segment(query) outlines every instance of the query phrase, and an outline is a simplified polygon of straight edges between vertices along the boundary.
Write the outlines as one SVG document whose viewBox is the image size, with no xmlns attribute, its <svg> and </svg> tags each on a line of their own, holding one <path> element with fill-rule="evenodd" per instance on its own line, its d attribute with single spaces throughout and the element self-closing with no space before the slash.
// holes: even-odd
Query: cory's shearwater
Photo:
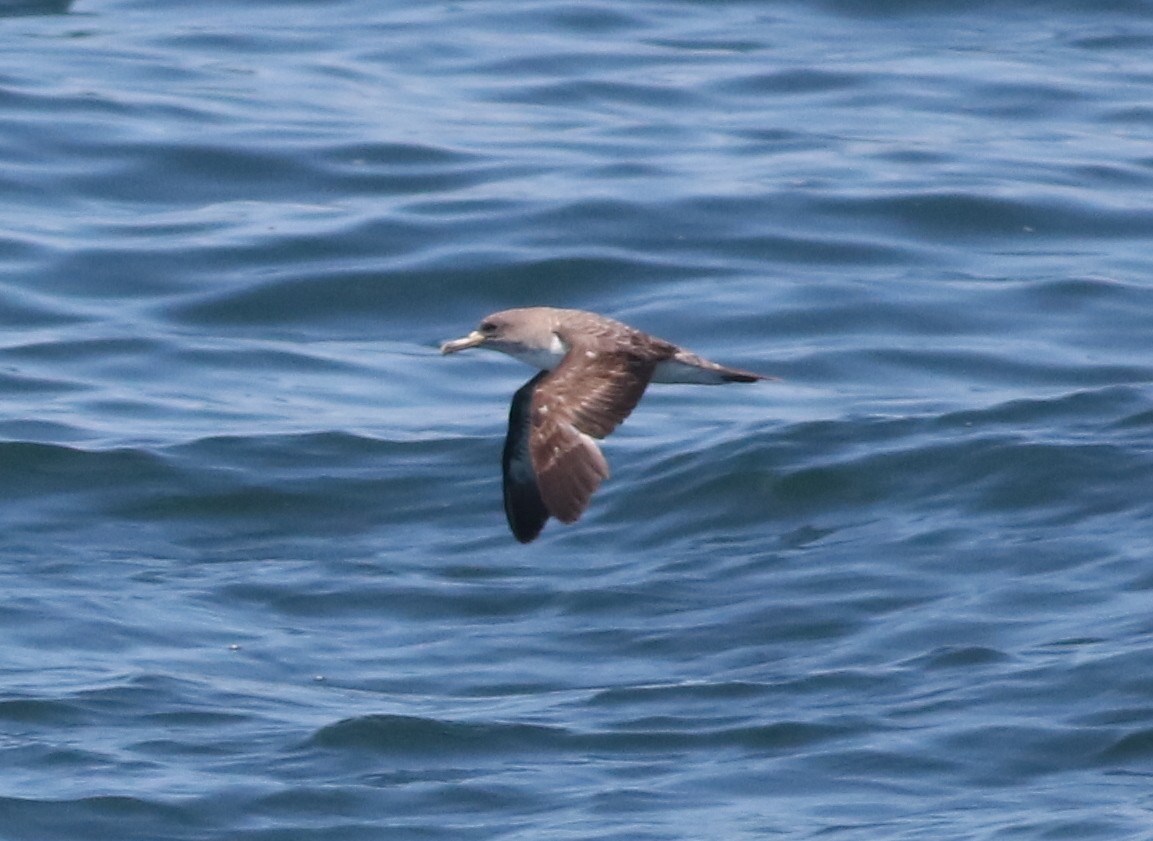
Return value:
<svg viewBox="0 0 1153 841">
<path fill-rule="evenodd" d="M 710 384 L 763 381 L 767 376 L 719 365 L 613 319 L 586 311 L 534 306 L 489 314 L 470 335 L 441 344 L 444 355 L 478 346 L 500 351 L 541 370 L 513 395 L 502 461 L 505 512 L 513 535 L 524 544 L 536 539 L 550 515 L 567 524 L 578 521 L 609 469 L 596 441 L 610 434 L 633 410 L 650 382 Z"/>
</svg>

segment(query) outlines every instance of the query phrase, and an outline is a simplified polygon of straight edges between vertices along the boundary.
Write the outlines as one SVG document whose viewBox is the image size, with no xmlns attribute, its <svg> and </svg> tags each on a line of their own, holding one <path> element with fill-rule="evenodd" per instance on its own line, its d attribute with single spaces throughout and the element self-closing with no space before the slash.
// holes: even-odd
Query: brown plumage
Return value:
<svg viewBox="0 0 1153 841">
<path fill-rule="evenodd" d="M 508 430 L 502 460 L 505 509 L 511 530 L 518 540 L 528 543 L 538 536 L 550 515 L 567 524 L 578 520 L 610 470 L 595 440 L 605 438 L 632 412 L 650 382 L 684 382 L 714 384 L 769 379 L 762 375 L 718 365 L 617 321 L 590 312 L 539 307 L 504 311 L 485 317 L 478 330 L 461 339 L 442 344 L 443 354 L 480 346 L 500 350 L 542 370 L 515 393 L 510 409 Z"/>
</svg>

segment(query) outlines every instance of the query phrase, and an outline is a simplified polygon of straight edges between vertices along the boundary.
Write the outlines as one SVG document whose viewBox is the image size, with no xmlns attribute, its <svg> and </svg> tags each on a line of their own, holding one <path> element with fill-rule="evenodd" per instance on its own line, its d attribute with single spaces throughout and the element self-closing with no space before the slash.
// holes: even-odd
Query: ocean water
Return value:
<svg viewBox="0 0 1153 841">
<path fill-rule="evenodd" d="M 932 0 L 523 2 L 27 0 L 0 4 L 0 839 L 19 841 L 698 839 L 1151 839 L 1153 822 L 1153 6 L 1143 0 L 945 3 Z M 521 547 L 506 530 L 498 470 L 509 397 L 532 372 L 497 353 L 439 356 L 437 342 L 465 334 L 490 310 L 538 304 L 603 311 L 718 361 L 780 377 L 780 382 L 713 388 L 657 385 L 603 448 L 614 472 L 582 521 Z"/>
</svg>

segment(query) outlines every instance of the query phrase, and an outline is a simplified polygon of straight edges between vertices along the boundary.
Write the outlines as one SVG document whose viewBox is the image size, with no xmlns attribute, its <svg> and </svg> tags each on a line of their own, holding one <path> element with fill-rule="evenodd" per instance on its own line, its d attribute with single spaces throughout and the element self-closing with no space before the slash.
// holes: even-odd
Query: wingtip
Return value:
<svg viewBox="0 0 1153 841">
<path fill-rule="evenodd" d="M 522 545 L 526 545 L 535 541 L 543 529 L 543 523 L 540 527 L 526 531 L 520 532 L 514 529 L 512 532 L 515 539 Z"/>
<path fill-rule="evenodd" d="M 508 429 L 502 455 L 503 496 L 506 517 L 510 530 L 518 542 L 525 545 L 535 540 L 543 529 L 549 517 L 549 512 L 542 499 L 531 462 L 527 441 L 531 396 L 536 385 L 548 372 L 541 371 L 524 384 L 515 394 L 510 406 Z"/>
<path fill-rule="evenodd" d="M 538 498 L 526 497 L 522 494 L 506 492 L 505 501 L 505 512 L 510 531 L 519 543 L 526 544 L 533 542 L 541 533 L 548 520 L 548 514 L 540 503 Z"/>
</svg>

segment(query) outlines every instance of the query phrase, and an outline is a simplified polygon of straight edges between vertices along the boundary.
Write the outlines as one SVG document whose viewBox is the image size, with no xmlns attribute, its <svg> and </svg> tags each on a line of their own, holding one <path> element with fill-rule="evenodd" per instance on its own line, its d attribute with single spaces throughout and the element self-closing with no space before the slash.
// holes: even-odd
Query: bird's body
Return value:
<svg viewBox="0 0 1153 841">
<path fill-rule="evenodd" d="M 465 337 L 444 343 L 440 349 L 446 354 L 474 347 L 487 347 L 507 354 L 541 370 L 514 394 L 502 462 L 506 513 L 513 533 L 523 543 L 536 538 L 550 515 L 567 524 L 579 519 L 593 493 L 610 472 L 596 441 L 608 435 L 631 413 L 650 382 L 713 384 L 765 380 L 763 375 L 719 365 L 613 319 L 581 310 L 536 307 L 500 311 L 483 319 L 479 328 Z"/>
</svg>

